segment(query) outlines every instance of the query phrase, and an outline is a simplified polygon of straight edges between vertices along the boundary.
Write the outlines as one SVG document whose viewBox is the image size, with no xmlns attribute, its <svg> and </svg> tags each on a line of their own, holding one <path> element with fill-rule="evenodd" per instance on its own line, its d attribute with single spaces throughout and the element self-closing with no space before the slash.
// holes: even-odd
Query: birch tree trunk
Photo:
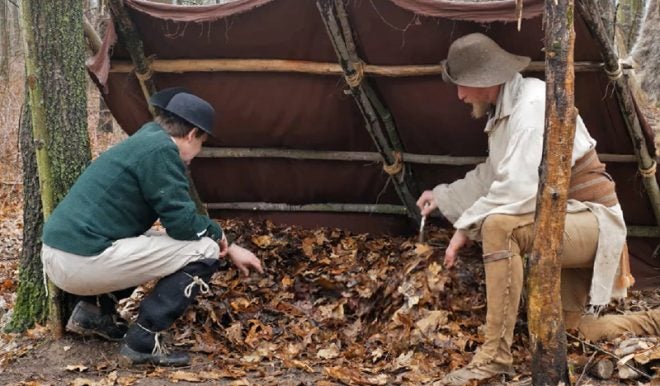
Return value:
<svg viewBox="0 0 660 386">
<path fill-rule="evenodd" d="M 532 252 L 529 261 L 528 287 L 529 291 L 528 321 L 532 355 L 532 381 L 534 385 L 550 385 L 569 384 L 566 355 L 566 339 L 560 299 L 560 279 L 561 265 L 560 256 L 565 222 L 568 188 L 570 179 L 572 154 L 577 112 L 574 106 L 574 84 L 573 55 L 575 34 L 573 26 L 574 0 L 546 0 L 544 19 L 546 64 L 546 104 L 543 154 L 540 170 L 540 179 L 536 206 L 535 233 Z"/>
<path fill-rule="evenodd" d="M 45 220 L 64 196 L 91 159 L 89 140 L 87 131 L 86 92 L 86 77 L 84 64 L 83 3 L 64 0 L 22 0 L 22 30 L 24 38 L 26 74 L 40 188 L 43 213 Z M 53 286 L 50 286 L 49 312 L 51 330 L 56 337 L 62 336 L 62 320 L 69 310 L 62 307 L 67 297 Z M 39 255 L 30 257 L 39 261 Z M 19 287 L 28 284 L 20 282 Z"/>
</svg>

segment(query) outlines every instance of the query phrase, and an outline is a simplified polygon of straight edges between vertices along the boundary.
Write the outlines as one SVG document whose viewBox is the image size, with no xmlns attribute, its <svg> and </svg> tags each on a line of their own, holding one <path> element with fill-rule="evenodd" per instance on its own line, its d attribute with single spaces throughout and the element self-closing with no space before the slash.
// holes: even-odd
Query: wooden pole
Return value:
<svg viewBox="0 0 660 386">
<path fill-rule="evenodd" d="M 569 385 L 566 349 L 567 345 L 560 298 L 560 283 L 561 263 L 559 253 L 562 247 L 572 155 L 577 113 L 574 103 L 574 84 L 573 55 L 575 34 L 573 23 L 574 0 L 546 0 L 544 19 L 546 65 L 546 102 L 544 142 L 536 207 L 535 232 L 532 250 L 529 259 L 528 292 L 528 325 L 532 357 L 532 385 Z"/>
<path fill-rule="evenodd" d="M 96 31 L 94 27 L 84 15 L 83 20 L 83 28 L 86 39 L 91 50 L 95 55 L 101 49 L 102 45 L 102 41 Z"/>
<path fill-rule="evenodd" d="M 299 73 L 335 76 L 344 74 L 341 66 L 336 63 L 272 59 L 154 59 L 151 63 L 152 71 L 162 73 L 211 72 L 272 72 Z M 364 75 L 375 76 L 392 77 L 442 76 L 442 65 L 409 65 L 389 66 L 364 63 Z M 586 61 L 575 63 L 575 72 L 586 72 L 603 71 L 605 65 L 601 62 L 592 62 Z M 134 71 L 135 67 L 130 61 L 118 60 L 112 60 L 110 72 L 117 73 L 129 73 Z M 522 72 L 544 72 L 544 62 L 534 61 Z M 628 63 L 622 68 L 627 69 L 632 68 Z"/>
<path fill-rule="evenodd" d="M 370 85 L 364 79 L 363 65 L 356 52 L 349 24 L 341 1 L 325 0 L 317 0 L 317 6 L 343 71 L 345 79 L 358 106 L 365 120 L 366 127 L 384 161 L 384 169 L 391 177 L 398 195 L 407 209 L 410 217 L 419 223 L 421 216 L 416 206 L 416 198 L 418 194 L 418 190 L 412 178 L 409 170 L 401 159 L 402 148 L 397 136 L 393 136 L 393 122 L 386 111 L 381 101 L 377 98 Z"/>
<path fill-rule="evenodd" d="M 299 160 L 327 160 L 347 162 L 349 161 L 382 162 L 382 156 L 376 152 L 338 151 L 310 150 L 275 148 L 226 148 L 204 147 L 198 156 L 200 158 L 277 158 Z M 454 156 L 427 154 L 417 154 L 404 152 L 400 154 L 402 162 L 413 164 L 448 165 L 456 166 L 465 165 L 475 165 L 485 161 L 487 157 L 471 156 Z M 599 154 L 599 159 L 604 162 L 613 163 L 629 163 L 636 162 L 637 158 L 633 155 L 609 154 Z"/>
<path fill-rule="evenodd" d="M 637 157 L 638 166 L 643 183 L 651 203 L 656 222 L 660 226 L 660 190 L 656 177 L 656 161 L 649 152 L 630 89 L 628 76 L 621 69 L 615 47 L 606 30 L 599 15 L 601 14 L 600 7 L 597 1 L 589 0 L 578 0 L 578 8 L 587 26 L 599 47 L 605 63 L 605 70 L 612 82 L 627 129 L 631 138 L 634 152 Z"/>
<path fill-rule="evenodd" d="M 129 53 L 132 62 L 135 69 L 135 73 L 145 98 L 148 101 L 151 96 L 156 92 L 156 88 L 152 79 L 152 71 L 144 53 L 142 42 L 133 22 L 125 8 L 122 0 L 109 0 L 108 5 L 113 16 L 113 20 L 115 24 L 118 36 L 121 40 Z M 152 115 L 155 116 L 154 108 L 148 103 L 148 107 Z"/>
<path fill-rule="evenodd" d="M 376 204 L 335 203 L 318 203 L 299 205 L 295 205 L 284 203 L 246 202 L 226 202 L 222 203 L 207 203 L 208 209 L 223 210 L 273 211 L 292 212 L 324 212 L 347 213 L 369 213 L 399 215 L 406 215 L 407 211 L 405 207 L 400 205 Z"/>
</svg>

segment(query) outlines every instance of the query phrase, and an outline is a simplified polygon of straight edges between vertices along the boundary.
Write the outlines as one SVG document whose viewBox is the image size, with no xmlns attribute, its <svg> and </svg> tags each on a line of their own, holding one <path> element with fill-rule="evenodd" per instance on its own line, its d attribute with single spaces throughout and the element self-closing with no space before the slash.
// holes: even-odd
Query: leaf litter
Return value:
<svg viewBox="0 0 660 386">
<path fill-rule="evenodd" d="M 467 364 L 483 339 L 481 332 L 486 311 L 483 267 L 478 246 L 473 246 L 463 251 L 459 264 L 450 270 L 444 270 L 441 259 L 453 231 L 433 226 L 428 226 L 426 243 L 416 243 L 417 237 L 358 234 L 338 229 L 306 229 L 261 222 L 226 220 L 222 224 L 225 230 L 240 235 L 237 242 L 255 252 L 264 265 L 265 273 L 244 277 L 228 264 L 212 277 L 211 294 L 200 294 L 184 316 L 168 331 L 170 344 L 195 353 L 193 366 L 181 369 L 155 368 L 127 373 L 118 368 L 112 351 L 106 357 L 58 364 L 60 369 L 67 368 L 69 374 L 85 372 L 68 383 L 82 385 L 188 384 L 259 385 L 415 385 L 430 384 L 448 372 Z M 524 381 L 530 376 L 527 334 L 524 315 L 519 318 L 512 350 L 518 376 L 511 381 Z M 0 350 L 0 370 L 36 348 L 38 343 L 20 343 L 4 334 L 4 350 Z M 591 354 L 583 345 L 572 343 L 569 347 L 569 361 L 578 369 L 589 365 L 587 360 Z M 130 319 L 136 316 L 139 301 L 150 288 L 148 283 L 122 304 L 121 313 Z M 27 337 L 33 340 L 43 339 L 49 332 L 38 325 Z M 654 352 L 649 350 L 635 358 L 638 363 L 657 359 L 657 345 Z M 25 379 L 20 384 L 51 384 L 48 379 Z M 81 348 L 64 346 L 69 353 Z M 586 383 L 582 384 L 600 384 L 592 379 Z"/>
</svg>

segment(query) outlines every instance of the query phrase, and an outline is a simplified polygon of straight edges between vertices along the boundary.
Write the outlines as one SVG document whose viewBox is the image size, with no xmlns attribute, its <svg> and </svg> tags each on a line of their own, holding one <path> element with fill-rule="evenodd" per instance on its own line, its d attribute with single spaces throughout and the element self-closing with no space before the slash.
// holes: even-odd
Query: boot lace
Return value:
<svg viewBox="0 0 660 386">
<path fill-rule="evenodd" d="M 170 350 L 161 342 L 162 338 L 161 332 L 155 332 L 150 330 L 138 323 L 136 323 L 139 327 L 148 332 L 154 335 L 154 346 L 152 351 L 152 355 L 159 356 L 164 356 L 170 354 Z"/>
<path fill-rule="evenodd" d="M 190 277 L 192 279 L 191 283 L 187 285 L 184 289 L 184 295 L 188 298 L 190 298 L 192 294 L 192 289 L 193 289 L 195 285 L 199 286 L 200 292 L 204 294 L 208 294 L 210 292 L 210 288 L 209 285 L 200 278 L 197 276 L 193 276 L 186 273 L 186 275 Z"/>
</svg>

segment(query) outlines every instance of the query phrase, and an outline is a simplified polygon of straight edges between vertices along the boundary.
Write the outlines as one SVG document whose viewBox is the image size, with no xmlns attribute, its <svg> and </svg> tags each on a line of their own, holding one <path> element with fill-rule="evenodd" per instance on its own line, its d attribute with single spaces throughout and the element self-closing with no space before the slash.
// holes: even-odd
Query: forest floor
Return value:
<svg viewBox="0 0 660 386">
<path fill-rule="evenodd" d="M 223 269 L 212 278 L 211 293 L 199 297 L 185 315 L 168 331 L 170 343 L 193 352 L 193 365 L 177 369 L 148 367 L 125 369 L 118 366 L 116 355 L 120 344 L 68 334 L 56 341 L 46 327 L 38 326 L 22 334 L 0 332 L 0 385 L 40 386 L 45 385 L 107 386 L 114 385 L 283 385 L 425 385 L 468 363 L 477 347 L 484 341 L 480 328 L 485 322 L 485 294 L 483 266 L 477 246 L 467 249 L 456 269 L 444 270 L 440 261 L 452 231 L 430 224 L 426 244 L 415 243 L 416 236 L 355 234 L 339 229 L 305 229 L 272 224 L 223 220 L 222 226 L 241 235 L 238 242 L 255 251 L 265 266 L 265 274 L 243 278 L 232 268 Z M 0 111 L 0 326 L 10 318 L 17 285 L 22 233 L 22 188 L 17 133 L 22 97 L 22 80 L 13 80 L 1 86 Z M 650 376 L 631 379 L 596 380 L 586 370 L 602 359 L 611 358 L 621 342 L 617 340 L 591 345 L 577 338 L 568 337 L 569 370 L 574 385 L 659 384 L 657 369 L 635 357 L 628 361 Z M 513 343 L 516 377 L 490 381 L 486 384 L 529 384 L 531 359 L 523 304 Z M 90 135 L 94 155 L 125 137 L 116 129 L 114 133 L 97 133 L 98 93 L 90 88 Z M 660 307 L 660 294 L 653 291 L 633 291 L 626 301 L 611 304 L 606 311 L 614 314 Z M 138 291 L 122 307 L 123 315 L 131 319 L 142 292 Z"/>
</svg>

